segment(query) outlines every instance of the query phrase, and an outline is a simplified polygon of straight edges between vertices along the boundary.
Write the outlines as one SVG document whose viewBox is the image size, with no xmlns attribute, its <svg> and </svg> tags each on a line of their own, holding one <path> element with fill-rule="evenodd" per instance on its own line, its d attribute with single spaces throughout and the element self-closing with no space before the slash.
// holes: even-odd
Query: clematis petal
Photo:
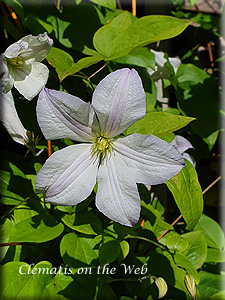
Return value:
<svg viewBox="0 0 225 300">
<path fill-rule="evenodd" d="M 1 107 L 0 120 L 10 135 L 13 139 L 15 141 L 21 144 L 24 144 L 24 139 L 28 138 L 27 137 L 26 134 L 26 130 L 22 124 L 19 118 L 14 104 L 14 100 L 11 92 L 10 90 L 7 94 L 1 91 L 0 93 L 1 103 Z"/>
<path fill-rule="evenodd" d="M 102 132 L 111 138 L 123 132 L 134 123 L 144 117 L 146 109 L 145 95 L 141 80 L 137 72 L 133 68 L 132 70 L 125 68 L 126 69 L 121 69 L 114 72 L 105 77 L 97 86 L 93 94 L 92 105 L 97 115 L 100 122 Z"/>
<path fill-rule="evenodd" d="M 75 145 L 69 146 L 52 154 L 41 169 L 37 176 L 35 186 L 37 192 L 43 194 L 46 201 L 56 205 L 75 205 L 86 199 L 91 194 L 92 190 L 96 183 L 97 165 L 93 160 L 90 154 L 90 145 L 86 144 Z"/>
<path fill-rule="evenodd" d="M 37 117 L 39 125 L 46 139 L 53 139 L 68 138 L 72 140 L 81 141 L 88 141 L 88 142 L 92 140 L 92 133 L 91 124 L 94 117 L 94 113 L 90 103 L 86 103 L 77 97 L 71 95 L 66 93 L 47 89 L 43 89 L 39 96 L 37 104 Z"/>
<path fill-rule="evenodd" d="M 19 45 L 20 49 L 19 50 L 19 56 L 24 60 L 34 59 L 36 63 L 37 62 L 41 62 L 44 58 L 46 58 L 53 44 L 53 40 L 52 39 L 48 37 L 47 33 L 46 32 L 42 34 L 37 35 L 39 36 L 28 35 L 24 37 L 18 41 L 14 44 L 13 45 Z M 6 53 L 8 52 L 6 49 Z"/>
<path fill-rule="evenodd" d="M 140 198 L 132 171 L 126 165 L 120 155 L 114 154 L 112 153 L 111 158 L 104 161 L 103 165 L 100 165 L 97 177 L 98 187 L 96 198 L 96 205 L 99 211 L 114 221 L 127 226 L 132 226 L 138 221 L 140 214 Z"/>
<path fill-rule="evenodd" d="M 22 67 L 20 68 L 15 68 L 11 67 L 10 70 L 10 74 L 14 80 L 14 85 L 17 90 L 28 100 L 32 99 L 40 92 L 47 82 L 48 78 L 49 71 L 47 67 L 43 64 L 34 62 L 35 63 L 29 64 L 24 63 Z"/>
<path fill-rule="evenodd" d="M 182 155 L 186 150 L 191 149 L 193 148 L 192 144 L 186 139 L 183 137 L 179 135 L 175 135 L 174 139 L 170 144 L 174 146 Z"/>
<path fill-rule="evenodd" d="M 4 59 L 3 55 L 0 55 L 0 83 L 1 87 L 0 88 L 4 91 L 2 92 L 7 93 L 12 89 L 14 82 L 14 81 L 10 75 L 9 72 L 7 65 L 4 60 Z"/>
<path fill-rule="evenodd" d="M 128 136 L 121 138 L 114 142 L 114 149 L 120 154 L 121 154 L 126 161 L 127 165 L 130 167 L 134 174 L 136 182 L 141 183 L 153 185 L 164 183 L 169 179 L 177 174 L 182 169 L 185 164 L 183 159 L 180 153 L 172 146 L 166 142 L 154 136 L 149 135 L 145 136 L 135 133 Z"/>
</svg>

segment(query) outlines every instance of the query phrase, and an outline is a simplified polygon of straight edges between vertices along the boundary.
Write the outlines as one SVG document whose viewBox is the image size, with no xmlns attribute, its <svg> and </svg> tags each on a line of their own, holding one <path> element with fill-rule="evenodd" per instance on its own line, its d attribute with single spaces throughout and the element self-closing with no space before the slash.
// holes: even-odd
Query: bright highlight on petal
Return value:
<svg viewBox="0 0 225 300">
<path fill-rule="evenodd" d="M 144 117 L 146 104 L 144 90 L 139 76 L 135 70 L 121 69 L 110 74 L 98 84 L 93 95 L 92 103 L 85 103 L 81 99 L 65 93 L 45 89 L 40 93 L 37 105 L 37 112 L 38 122 L 44 135 L 47 139 L 68 138 L 86 143 L 70 146 L 54 153 L 46 162 L 38 174 L 36 182 L 36 191 L 44 194 L 46 201 L 58 205 L 74 205 L 84 200 L 91 192 L 97 180 L 98 186 L 96 197 L 96 206 L 104 215 L 114 221 L 127 226 L 132 226 L 138 221 L 140 214 L 140 198 L 136 183 L 156 184 L 163 183 L 178 173 L 184 165 L 181 154 L 171 145 L 153 136 L 143 136 L 139 134 L 134 134 L 124 137 L 117 136 L 135 122 Z"/>
</svg>

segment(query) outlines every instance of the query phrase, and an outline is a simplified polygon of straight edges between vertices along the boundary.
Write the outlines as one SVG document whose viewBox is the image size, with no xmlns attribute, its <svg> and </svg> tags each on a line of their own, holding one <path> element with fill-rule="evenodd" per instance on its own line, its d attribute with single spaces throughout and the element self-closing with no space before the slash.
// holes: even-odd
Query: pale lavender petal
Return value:
<svg viewBox="0 0 225 300">
<path fill-rule="evenodd" d="M 43 194 L 46 201 L 56 205 L 75 205 L 86 199 L 91 193 L 96 183 L 97 167 L 97 162 L 95 162 L 91 156 L 91 147 L 87 144 L 81 144 L 69 146 L 52 154 L 41 169 L 37 176 L 35 186 L 37 192 Z"/>
<path fill-rule="evenodd" d="M 162 68 L 166 62 L 167 61 L 164 57 L 165 53 L 164 52 L 156 51 L 152 49 L 151 48 L 151 52 L 155 55 L 155 59 L 156 65 Z"/>
<path fill-rule="evenodd" d="M 100 211 L 109 218 L 114 221 L 127 226 L 132 226 L 138 221 L 140 214 L 140 198 L 132 171 L 128 168 L 121 156 L 115 153 L 111 153 L 111 158 L 104 160 L 103 165 L 100 165 L 97 177 L 98 187 L 96 198 L 96 205 L 99 211 Z"/>
<path fill-rule="evenodd" d="M 108 135 L 109 137 L 113 137 L 123 132 L 134 123 L 144 117 L 146 109 L 145 95 L 141 80 L 137 72 L 133 68 L 132 70 L 125 68 L 126 69 L 121 69 L 114 72 L 105 77 L 97 86 L 93 94 L 92 105 L 99 119 L 101 127 L 102 133 Z"/>
<path fill-rule="evenodd" d="M 179 135 L 175 135 L 175 136 L 174 140 L 169 144 L 173 145 L 182 155 L 186 150 L 191 149 L 193 148 L 192 144 L 186 139 L 183 137 Z"/>
<path fill-rule="evenodd" d="M 39 96 L 37 104 L 37 117 L 39 125 L 46 139 L 52 140 L 55 139 L 67 138 L 72 140 L 81 141 L 88 141 L 88 142 L 92 140 L 92 132 L 90 116 L 94 114 L 90 103 L 86 103 L 77 97 L 71 95 L 66 93 L 47 89 L 43 89 Z"/>
<path fill-rule="evenodd" d="M 24 144 L 24 139 L 26 139 L 27 138 L 26 133 L 27 130 L 25 129 L 20 120 L 16 110 L 13 97 L 11 91 L 7 93 L 0 91 L 1 105 L 0 120 L 10 135 L 13 139 L 15 141 L 21 144 Z"/>
<path fill-rule="evenodd" d="M 196 166 L 196 162 L 193 156 L 188 153 L 183 153 L 183 158 L 187 159 L 195 168 Z"/>
<path fill-rule="evenodd" d="M 162 140 L 154 136 L 146 136 L 135 133 L 134 134 L 121 138 L 114 142 L 114 148 L 123 158 L 134 174 L 136 182 L 141 183 L 153 185 L 164 183 L 169 179 L 177 174 L 183 168 L 185 164 L 183 159 L 181 155 L 174 147 Z"/>
</svg>

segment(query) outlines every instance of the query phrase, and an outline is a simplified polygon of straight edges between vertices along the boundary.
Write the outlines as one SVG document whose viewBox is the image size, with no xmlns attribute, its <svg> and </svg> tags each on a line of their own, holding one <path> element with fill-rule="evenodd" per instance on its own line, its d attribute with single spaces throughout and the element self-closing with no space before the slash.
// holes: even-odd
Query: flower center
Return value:
<svg viewBox="0 0 225 300">
<path fill-rule="evenodd" d="M 97 158 L 100 158 L 100 160 L 104 159 L 111 151 L 112 149 L 113 139 L 111 139 L 105 136 L 102 136 L 98 134 L 93 138 L 93 143 L 91 147 L 92 151 L 92 155 L 96 155 Z"/>
<path fill-rule="evenodd" d="M 18 56 L 17 57 L 9 58 L 6 59 L 8 64 L 18 68 L 21 68 L 23 63 L 21 58 Z"/>
</svg>

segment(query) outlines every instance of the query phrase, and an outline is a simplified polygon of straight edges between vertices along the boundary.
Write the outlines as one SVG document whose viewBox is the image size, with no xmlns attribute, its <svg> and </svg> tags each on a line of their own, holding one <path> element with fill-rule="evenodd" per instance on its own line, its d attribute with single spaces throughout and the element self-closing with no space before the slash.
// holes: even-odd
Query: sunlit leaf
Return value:
<svg viewBox="0 0 225 300">
<path fill-rule="evenodd" d="M 196 226 L 203 211 L 203 199 L 201 187 L 199 183 L 197 173 L 194 167 L 189 161 L 185 160 L 186 166 L 175 176 L 166 182 L 167 186 L 173 195 L 177 205 L 189 229 L 193 229 Z"/>
<path fill-rule="evenodd" d="M 178 115 L 176 115 L 164 112 L 150 112 L 152 113 L 147 113 L 144 118 L 139 121 L 138 121 L 131 126 L 131 127 L 127 129 L 126 134 L 130 134 L 136 132 L 145 135 L 154 135 L 160 138 L 165 136 L 183 127 L 184 127 L 192 121 L 194 120 L 194 118 L 186 117 Z"/>
</svg>

